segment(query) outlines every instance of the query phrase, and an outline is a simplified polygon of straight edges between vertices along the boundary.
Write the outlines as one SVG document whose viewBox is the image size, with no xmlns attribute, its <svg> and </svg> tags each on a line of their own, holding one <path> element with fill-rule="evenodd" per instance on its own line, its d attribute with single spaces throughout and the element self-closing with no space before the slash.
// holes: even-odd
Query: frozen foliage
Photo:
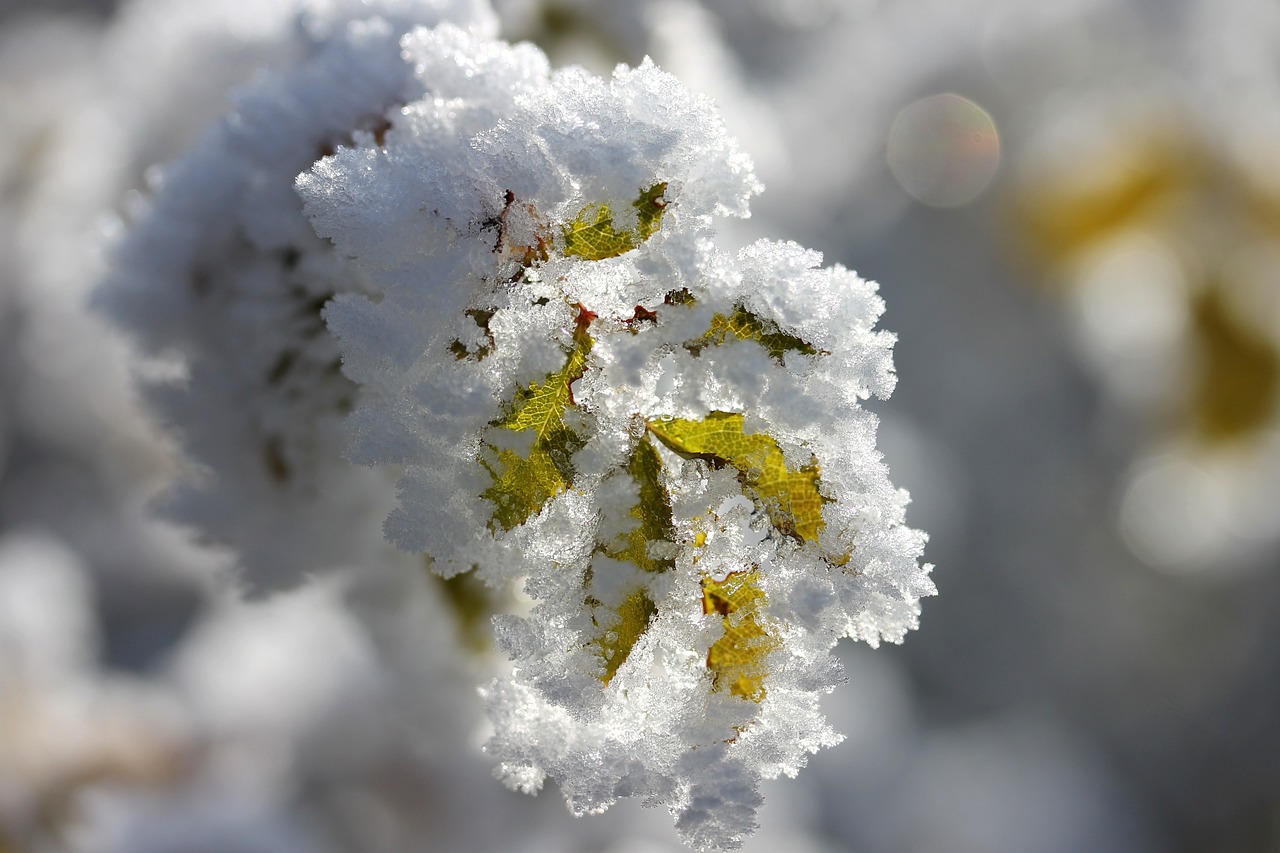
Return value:
<svg viewBox="0 0 1280 853">
<path fill-rule="evenodd" d="M 716 248 L 713 217 L 745 215 L 759 184 L 711 105 L 648 62 L 602 81 L 575 67 L 552 73 L 540 51 L 444 25 L 407 34 L 401 44 L 422 97 L 387 111 L 381 132 L 357 134 L 297 180 L 316 232 L 334 241 L 349 282 L 323 312 L 342 352 L 344 380 L 355 387 L 352 459 L 405 471 L 387 534 L 405 550 L 427 552 L 445 577 L 472 570 L 493 586 L 520 579 L 536 603 L 530 614 L 497 618 L 499 643 L 515 660 L 515 672 L 487 690 L 499 774 L 510 786 L 533 792 L 553 776 L 575 814 L 601 811 L 626 795 L 671 809 L 684 840 L 700 848 L 737 846 L 755 824 L 758 779 L 797 773 L 809 753 L 840 740 L 821 717 L 816 700 L 841 678 L 830 650 L 839 637 L 897 641 L 915 624 L 919 599 L 933 588 L 918 561 L 925 537 L 902 524 L 906 494 L 892 487 L 874 445 L 876 420 L 859 402 L 892 390 L 891 335 L 872 329 L 883 307 L 873 285 L 793 244 L 759 242 L 734 255 Z"/>
<path fill-rule="evenodd" d="M 400 57 L 399 36 L 413 22 L 433 23 L 448 18 L 487 33 L 495 27 L 491 11 L 467 0 L 369 3 L 315 0 L 278 27 L 276 55 L 294 62 L 262 75 L 235 97 L 233 109 L 188 156 L 150 175 L 154 195 L 138 214 L 139 221 L 116 251 L 114 267 L 100 295 L 105 305 L 151 352 L 165 359 L 167 380 L 151 387 L 151 400 L 164 421 L 178 430 L 185 451 L 201 469 L 178 485 L 169 499 L 169 514 L 238 549 L 253 588 L 293 583 L 305 572 L 363 560 L 380 548 L 379 521 L 392 497 L 386 478 L 343 462 L 343 421 L 357 390 L 339 371 L 339 353 L 320 316 L 321 307 L 334 293 L 363 289 L 363 279 L 310 230 L 293 189 L 293 178 L 325 152 L 352 138 L 371 139 L 381 132 L 382 112 L 423 92 Z"/>
<path fill-rule="evenodd" d="M 716 220 L 716 245 L 739 247 L 739 234 L 784 235 L 884 278 L 901 387 L 876 436 L 952 584 L 903 655 L 840 643 L 849 686 L 822 698 L 822 712 L 847 741 L 813 756 L 798 779 L 761 782 L 760 827 L 744 846 L 760 850 L 1123 850 L 1256 848 L 1275 834 L 1278 574 L 1226 572 L 1239 548 L 1275 565 L 1276 433 L 1272 370 L 1234 369 L 1224 357 L 1275 350 L 1275 117 L 1278 5 L 1264 0 L 1197 0 L 1177 7 L 1106 0 L 1029 4 L 1000 0 L 799 0 L 502 0 L 503 32 L 536 41 L 557 67 L 581 61 L 600 74 L 648 55 L 692 90 L 709 92 L 771 192 L 751 199 L 751 220 Z M 555 790 L 534 798 L 505 791 L 478 756 L 484 716 L 474 686 L 504 654 L 473 654 L 491 624 L 482 607 L 470 612 L 473 643 L 458 645 L 442 590 L 480 590 L 477 571 L 444 583 L 423 575 L 421 556 L 380 545 L 400 466 L 353 471 L 331 455 L 345 435 L 298 466 L 330 465 L 314 504 L 286 487 L 253 489 L 213 458 L 196 459 L 243 523 L 221 530 L 188 500 L 178 515 L 214 538 L 241 544 L 247 576 L 261 591 L 283 582 L 300 587 L 239 605 L 196 596 L 191 581 L 228 562 L 142 512 L 180 458 L 146 426 L 124 381 L 127 352 L 81 305 L 101 266 L 102 211 L 154 229 L 148 209 L 174 211 L 166 186 L 143 181 L 148 166 L 174 161 L 243 99 L 264 68 L 289 77 L 354 20 L 380 14 L 400 38 L 419 4 L 313 4 L 301 20 L 293 0 L 14 0 L 0 15 L 0 401 L 0 849 L 158 851 L 675 850 L 670 817 L 631 798 L 590 819 L 572 820 Z M 1016 172 L 1004 169 L 1000 193 L 946 212 L 914 206 L 884 167 L 886 131 L 904 106 L 956 81 L 998 121 L 1005 166 L 1059 173 L 1024 144 L 1080 101 L 1119 159 L 1093 157 L 1074 140 L 1058 148 L 1065 188 L 1086 189 L 1097 175 L 1157 191 L 1070 263 L 1048 269 L 1081 322 L 1082 353 L 1112 394 L 1099 395 L 1067 362 L 1057 315 L 1015 289 L 1019 271 L 1001 261 L 1025 216 L 1007 217 Z M 217 406 L 157 409 L 174 435 L 201 436 L 272 406 L 283 421 L 312 414 L 262 391 Z M 1212 388 L 1238 388 L 1247 418 L 1231 444 L 1167 439 L 1185 413 L 1227 413 L 1182 402 Z M 1108 522 L 1118 507 L 1125 536 L 1149 531 L 1143 558 L 1170 556 L 1196 580 L 1145 573 Z M 151 349 L 171 364 L 238 365 L 233 346 L 196 360 L 186 340 Z M 612 482 L 657 499 L 650 455 Z M 479 314 L 447 342 L 476 353 L 489 342 Z M 646 203 L 650 240 L 671 228 L 676 207 Z M 204 304 L 208 333 L 242 337 L 237 320 Z M 1172 123 L 1139 108 L 1163 79 Z M 721 321 L 702 357 L 745 344 Z M 117 12 L 68 24 L 47 18 L 72 6 Z M 378 499 L 359 513 L 330 512 L 350 490 Z M 615 642 L 613 689 L 640 659 Z M 661 511 L 633 527 L 640 542 L 666 535 Z M 702 592 L 713 610 L 737 596 L 728 579 Z M 1129 489 L 1113 494 L 1125 464 L 1148 451 Z M 261 475 L 263 447 L 240 443 L 246 470 Z M 1028 194 L 1048 214 L 1063 198 L 1034 184 Z M 552 386 L 580 391 L 596 353 L 580 352 L 584 377 Z M 1125 815 L 1154 830 L 1145 844 L 1123 828 Z M 627 542 L 605 554 L 628 568 Z M 1065 22 L 1089 4 L 1111 10 Z M 297 574 L 354 562 L 313 580 Z M 46 19 L 20 23 L 14 4 Z M 227 429 L 225 454 L 245 436 Z M 279 524 L 250 529 L 253 514 Z"/>
</svg>

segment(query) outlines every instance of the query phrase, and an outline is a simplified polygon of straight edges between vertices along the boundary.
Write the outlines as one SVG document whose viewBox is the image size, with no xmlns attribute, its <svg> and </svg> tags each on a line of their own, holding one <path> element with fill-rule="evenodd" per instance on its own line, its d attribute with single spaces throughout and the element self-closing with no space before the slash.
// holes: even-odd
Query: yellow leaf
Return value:
<svg viewBox="0 0 1280 853">
<path fill-rule="evenodd" d="M 512 529 L 540 511 L 547 501 L 569 487 L 573 478 L 572 456 L 586 441 L 565 423 L 565 415 L 574 404 L 570 386 L 584 374 L 593 339 L 585 332 L 592 315 L 581 309 L 572 349 L 564 367 L 543 381 L 518 390 L 506 416 L 492 423 L 493 429 L 485 440 L 480 461 L 495 482 L 480 495 L 494 504 L 495 510 L 488 526 L 492 531 Z M 519 444 L 518 440 L 507 442 L 499 438 L 501 431 L 532 440 L 526 452 L 499 445 Z"/>
<path fill-rule="evenodd" d="M 662 573 L 674 567 L 675 529 L 669 497 L 660 480 L 661 461 L 654 447 L 647 441 L 641 441 L 631 455 L 626 469 L 638 486 L 638 500 L 628 513 L 639 523 L 626 533 L 621 547 L 600 546 L 597 550 L 614 560 L 631 563 L 648 573 Z M 598 626 L 605 619 L 610 627 L 595 643 L 600 650 L 606 666 L 601 680 L 608 685 L 647 627 L 657 609 L 647 591 L 641 587 L 630 593 L 616 613 L 616 619 L 592 617 Z M 587 603 L 594 610 L 604 607 L 596 598 L 588 598 Z M 587 587 L 593 579 L 594 566 L 588 573 Z"/>
<path fill-rule="evenodd" d="M 648 430 L 675 452 L 687 458 L 701 458 L 716 466 L 728 465 L 738 470 L 743 487 L 767 512 L 775 528 L 802 541 L 815 541 L 823 529 L 822 506 L 827 500 L 819 491 L 819 466 L 816 460 L 795 470 L 788 467 L 782 450 L 770 435 L 759 433 L 745 434 L 743 414 L 713 412 L 702 420 L 678 419 L 647 421 Z"/>
<path fill-rule="evenodd" d="M 717 613 L 723 617 L 724 635 L 712 645 L 708 653 L 707 666 L 713 673 L 713 689 L 727 690 L 733 694 L 760 703 L 767 693 L 764 682 L 768 674 L 765 663 L 768 654 L 779 645 L 779 641 L 764 628 L 759 617 L 767 596 L 759 586 L 760 574 L 758 567 L 748 571 L 730 573 L 722 582 L 708 576 L 702 580 L 704 614 Z"/>
<path fill-rule="evenodd" d="M 666 182 L 660 182 L 643 191 L 632 205 L 636 212 L 635 229 L 616 230 L 614 224 L 614 211 L 608 203 L 588 205 L 579 212 L 572 222 L 563 228 L 564 255 L 589 260 L 600 260 L 620 255 L 638 246 L 659 230 L 666 203 L 663 194 L 667 187 Z"/>
<path fill-rule="evenodd" d="M 786 352 L 792 351 L 807 355 L 816 355 L 819 351 L 809 343 L 798 337 L 782 331 L 775 322 L 760 317 L 741 306 L 736 306 L 732 316 L 718 313 L 713 316 L 710 328 L 702 337 L 686 343 L 685 347 L 697 357 L 707 346 L 721 346 L 733 340 L 753 340 L 765 348 L 773 360 L 782 366 Z"/>
</svg>

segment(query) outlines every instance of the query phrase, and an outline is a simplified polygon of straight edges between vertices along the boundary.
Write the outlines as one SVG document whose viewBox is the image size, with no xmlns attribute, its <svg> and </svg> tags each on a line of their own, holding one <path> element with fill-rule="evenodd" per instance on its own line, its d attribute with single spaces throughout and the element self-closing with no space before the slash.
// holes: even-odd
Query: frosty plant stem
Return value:
<svg viewBox="0 0 1280 853">
<path fill-rule="evenodd" d="M 386 521 L 386 536 L 406 552 L 426 552 L 443 578 L 468 573 L 494 587 L 518 580 L 536 603 L 530 614 L 495 616 L 496 639 L 515 669 L 483 691 L 495 733 L 487 747 L 505 783 L 532 793 L 552 776 L 575 814 L 599 812 L 624 795 L 669 808 L 685 841 L 698 847 L 736 847 L 755 825 L 758 779 L 797 773 L 810 753 L 841 740 L 818 711 L 818 698 L 842 677 L 830 651 L 840 637 L 897 641 L 916 624 L 919 598 L 934 591 L 920 559 L 925 537 L 902 523 L 906 494 L 892 486 L 875 447 L 876 421 L 860 401 L 892 390 L 891 335 L 873 327 L 883 307 L 874 285 L 794 244 L 761 241 L 733 254 L 716 246 L 714 219 L 748 214 L 748 199 L 762 188 L 711 104 L 647 61 L 603 80 L 575 67 L 552 72 L 540 50 L 495 40 L 487 18 L 400 30 L 397 56 L 386 48 L 406 5 L 395 3 L 396 14 L 326 30 L 311 59 L 241 98 L 241 112 L 178 172 L 220 200 L 184 226 L 239 209 L 236 239 L 269 256 L 275 240 L 304 226 L 309 265 L 325 274 L 324 341 L 293 346 L 312 360 L 341 355 L 342 376 L 314 374 L 312 394 L 298 377 L 285 391 L 257 366 L 245 371 L 232 348 L 191 347 L 201 380 L 225 371 L 255 385 L 253 399 L 289 440 L 290 477 L 315 477 L 310 468 L 341 465 L 307 440 L 315 406 L 341 392 L 348 404 L 320 409 L 346 438 L 348 460 L 398 477 L 398 505 Z M 251 106 L 277 90 L 337 99 L 362 67 L 377 69 L 377 96 L 344 117 L 348 130 L 285 127 L 263 150 L 296 152 L 278 166 L 254 166 L 257 148 L 218 144 L 219 135 L 256 127 Z M 232 268 L 229 258 L 200 252 L 231 325 L 254 322 L 243 296 L 250 284 L 277 299 L 292 278 Z M 243 194 L 218 192 L 218 169 L 251 173 Z M 143 295 L 152 280 L 121 274 L 116 293 Z M 296 172 L 303 216 L 283 201 Z M 273 214 L 247 214 L 263 196 L 281 200 Z M 181 430 L 196 405 L 169 409 Z M 178 205 L 165 186 L 155 209 Z M 143 221 L 134 234 L 163 230 L 161 222 Z M 322 57 L 343 51 L 341 74 Z M 341 491 L 340 468 L 325 480 Z"/>
</svg>

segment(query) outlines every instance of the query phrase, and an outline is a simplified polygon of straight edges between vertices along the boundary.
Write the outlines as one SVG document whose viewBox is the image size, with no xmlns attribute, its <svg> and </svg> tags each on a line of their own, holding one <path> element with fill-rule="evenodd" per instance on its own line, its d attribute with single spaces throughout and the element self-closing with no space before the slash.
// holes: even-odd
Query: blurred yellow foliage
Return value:
<svg viewBox="0 0 1280 853">
<path fill-rule="evenodd" d="M 1132 132 L 1119 132 L 1100 156 L 1082 158 L 1058 169 L 1047 169 L 1022 184 L 1016 206 L 1018 230 L 1035 259 L 1055 277 L 1076 284 L 1091 260 L 1132 239 L 1155 240 L 1176 263 L 1182 279 L 1175 297 L 1183 303 L 1187 319 L 1184 347 L 1188 367 L 1181 398 L 1171 408 L 1174 430 L 1209 446 L 1221 446 L 1259 436 L 1274 420 L 1280 395 L 1280 334 L 1268 333 L 1239 296 L 1250 288 L 1239 280 L 1236 259 L 1262 245 L 1280 246 L 1279 208 L 1265 183 L 1202 137 L 1191 121 L 1164 119 Z"/>
</svg>

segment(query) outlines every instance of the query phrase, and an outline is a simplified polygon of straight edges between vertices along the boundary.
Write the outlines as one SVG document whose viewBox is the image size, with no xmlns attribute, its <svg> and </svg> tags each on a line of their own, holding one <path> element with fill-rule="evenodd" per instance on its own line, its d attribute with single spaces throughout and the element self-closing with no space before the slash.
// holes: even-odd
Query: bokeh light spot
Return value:
<svg viewBox="0 0 1280 853">
<path fill-rule="evenodd" d="M 1175 573 L 1190 573 L 1207 569 L 1220 555 L 1230 539 L 1230 485 L 1218 471 L 1179 454 L 1169 454 L 1140 463 L 1128 481 L 1120 508 L 1121 532 L 1135 554 L 1152 567 Z"/>
<path fill-rule="evenodd" d="M 1001 157 L 999 136 L 995 122 L 988 113 L 974 102 L 955 94 L 945 93 L 922 98 L 904 108 L 896 117 L 889 132 L 887 154 L 889 167 L 899 183 L 908 194 L 926 204 L 939 207 L 959 206 L 974 201 L 989 184 L 997 172 Z"/>
</svg>

